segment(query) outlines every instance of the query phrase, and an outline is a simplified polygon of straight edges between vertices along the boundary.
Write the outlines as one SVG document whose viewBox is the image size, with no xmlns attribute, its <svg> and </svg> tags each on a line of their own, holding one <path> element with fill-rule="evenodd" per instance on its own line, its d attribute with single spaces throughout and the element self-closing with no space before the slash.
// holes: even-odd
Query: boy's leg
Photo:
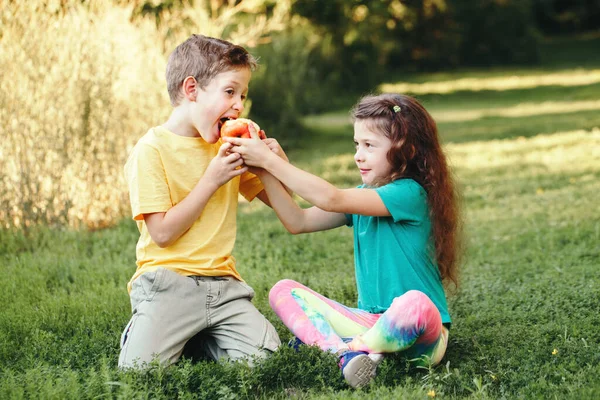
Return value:
<svg viewBox="0 0 600 400">
<path fill-rule="evenodd" d="M 380 314 L 372 314 L 362 310 L 352 309 L 325 297 L 305 286 L 292 280 L 282 280 L 271 289 L 269 299 L 271 307 L 287 327 L 303 342 L 310 345 L 315 344 L 325 351 L 336 353 L 348 349 L 348 345 L 340 337 L 353 337 L 358 334 L 366 332 L 379 318 Z"/>
<path fill-rule="evenodd" d="M 197 277 L 198 284 L 206 286 L 208 294 L 205 309 L 208 321 L 205 336 L 210 337 L 202 343 L 203 349 L 214 359 L 226 359 L 235 360 L 254 356 L 263 357 L 269 355 L 278 348 L 281 343 L 275 328 L 258 310 L 251 301 L 254 296 L 254 290 L 245 283 L 231 277 Z"/>
<path fill-rule="evenodd" d="M 434 303 L 423 292 L 412 290 L 395 299 L 390 307 L 368 331 L 355 337 L 348 345 L 352 350 L 365 351 L 371 353 L 389 353 L 408 350 L 410 355 L 415 357 L 428 356 L 434 364 L 439 362 L 443 356 L 447 342 L 447 331 L 442 325 L 440 313 Z"/>
<path fill-rule="evenodd" d="M 162 364 L 171 364 L 178 360 L 186 342 L 206 325 L 206 319 L 196 312 L 200 307 L 200 302 L 196 292 L 196 285 L 194 280 L 163 268 L 159 268 L 155 271 L 143 274 L 133 282 L 130 295 L 131 299 L 133 315 L 123 333 L 121 340 L 121 350 L 119 358 L 119 367 L 123 368 L 139 366 L 150 361 L 156 356 Z"/>
</svg>

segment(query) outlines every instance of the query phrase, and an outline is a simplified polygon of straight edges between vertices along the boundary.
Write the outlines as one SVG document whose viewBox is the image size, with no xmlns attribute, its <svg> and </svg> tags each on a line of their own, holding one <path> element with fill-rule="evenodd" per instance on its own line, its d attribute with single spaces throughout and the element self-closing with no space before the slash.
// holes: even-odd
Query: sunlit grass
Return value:
<svg viewBox="0 0 600 400">
<path fill-rule="evenodd" d="M 589 131 L 582 130 L 567 132 L 561 132 L 547 135 L 543 134 L 528 138 L 519 138 L 507 140 L 480 141 L 457 144 L 449 144 L 445 147 L 452 164 L 461 171 L 479 171 L 486 168 L 510 168 L 512 174 L 518 174 L 528 171 L 530 175 L 536 174 L 530 168 L 542 168 L 546 174 L 561 173 L 584 173 L 600 169 L 600 128 Z"/>
<path fill-rule="evenodd" d="M 540 115 L 572 113 L 583 111 L 600 110 L 600 100 L 591 100 L 589 101 L 575 101 L 571 102 L 557 101 L 550 101 L 539 103 L 523 103 L 508 107 L 496 107 L 492 106 L 486 109 L 468 110 L 464 110 L 456 109 L 433 112 L 432 115 L 437 122 L 452 122 L 471 121 L 488 117 L 495 117 L 514 118 Z"/>
<path fill-rule="evenodd" d="M 576 86 L 594 84 L 600 82 L 600 69 L 573 69 L 558 72 L 554 72 L 538 75 L 512 75 L 496 77 L 461 78 L 453 80 L 435 82 L 413 83 L 404 82 L 392 83 L 387 83 L 380 85 L 379 90 L 383 92 L 396 92 L 410 94 L 444 94 L 462 91 L 475 91 L 490 90 L 501 91 L 528 88 L 534 88 L 544 86 Z"/>
<path fill-rule="evenodd" d="M 470 121 L 442 122 L 438 124 L 440 135 L 444 143 L 450 143 L 507 139 L 521 137 L 529 137 L 541 134 L 550 134 L 579 129 L 592 130 L 600 125 L 600 113 L 594 110 L 565 113 L 546 114 L 506 118 L 492 116 Z"/>
</svg>

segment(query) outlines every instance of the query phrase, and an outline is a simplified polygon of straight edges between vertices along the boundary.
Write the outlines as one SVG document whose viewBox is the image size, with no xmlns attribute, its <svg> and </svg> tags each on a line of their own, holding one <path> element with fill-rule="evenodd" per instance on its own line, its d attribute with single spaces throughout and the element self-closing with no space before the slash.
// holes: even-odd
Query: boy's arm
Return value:
<svg viewBox="0 0 600 400">
<path fill-rule="evenodd" d="M 290 233 L 295 234 L 320 231 L 330 229 L 344 225 L 347 221 L 346 216 L 342 213 L 328 212 L 315 207 L 303 209 L 293 200 L 288 190 L 272 175 L 265 170 L 261 170 L 257 173 L 266 189 L 260 193 L 268 195 L 269 203 L 284 226 Z"/>
<path fill-rule="evenodd" d="M 165 212 L 144 214 L 144 220 L 153 241 L 160 247 L 166 247 L 172 244 L 186 232 L 200 216 L 209 200 L 216 190 L 231 179 L 246 172 L 248 167 L 235 168 L 242 166 L 243 162 L 239 154 L 233 153 L 228 154 L 231 145 L 225 142 L 220 148 L 218 153 L 210 163 L 203 176 L 189 194 L 180 202 Z"/>
</svg>

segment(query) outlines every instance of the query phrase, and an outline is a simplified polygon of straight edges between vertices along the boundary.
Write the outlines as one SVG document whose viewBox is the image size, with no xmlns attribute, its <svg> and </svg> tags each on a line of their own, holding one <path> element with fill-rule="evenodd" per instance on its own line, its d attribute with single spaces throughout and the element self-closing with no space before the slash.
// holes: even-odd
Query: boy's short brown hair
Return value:
<svg viewBox="0 0 600 400">
<path fill-rule="evenodd" d="M 232 69 L 247 68 L 254 70 L 257 65 L 257 60 L 242 47 L 220 39 L 194 34 L 184 42 L 177 46 L 169 57 L 166 70 L 167 88 L 172 106 L 177 106 L 182 96 L 180 88 L 186 77 L 191 76 L 195 78 L 202 89 L 218 74 Z"/>
</svg>

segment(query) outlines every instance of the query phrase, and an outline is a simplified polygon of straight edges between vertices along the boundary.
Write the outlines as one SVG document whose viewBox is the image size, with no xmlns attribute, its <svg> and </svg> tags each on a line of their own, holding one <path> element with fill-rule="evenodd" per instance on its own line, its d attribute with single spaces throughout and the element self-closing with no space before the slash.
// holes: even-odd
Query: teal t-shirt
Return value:
<svg viewBox="0 0 600 400">
<path fill-rule="evenodd" d="M 436 261 L 431 236 L 431 224 L 426 192 L 417 182 L 411 179 L 400 179 L 375 189 L 391 214 L 389 217 L 376 217 L 353 214 L 347 214 L 348 224 L 354 228 L 354 250 L 356 277 L 358 292 L 358 307 L 372 313 L 383 313 L 391 304 L 393 299 L 411 290 L 418 290 L 426 294 L 437 307 L 441 315 L 443 323 L 451 323 L 444 291 Z"/>
</svg>

